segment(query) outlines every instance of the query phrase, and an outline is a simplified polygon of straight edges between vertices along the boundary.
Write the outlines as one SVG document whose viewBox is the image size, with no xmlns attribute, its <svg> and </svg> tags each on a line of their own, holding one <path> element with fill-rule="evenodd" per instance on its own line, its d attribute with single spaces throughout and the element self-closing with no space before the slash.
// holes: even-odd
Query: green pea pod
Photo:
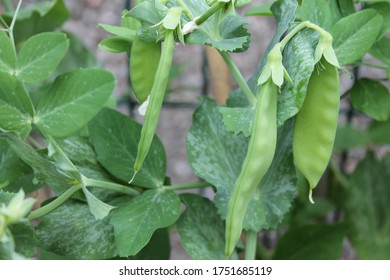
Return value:
<svg viewBox="0 0 390 280">
<path fill-rule="evenodd" d="M 257 187 L 269 168 L 273 159 L 275 153 L 277 137 L 277 87 L 272 81 L 272 79 L 268 79 L 262 86 L 261 91 L 257 98 L 252 134 L 245 159 L 242 166 L 241 171 L 234 187 L 232 196 L 229 201 L 228 211 L 226 223 L 226 243 L 225 252 L 227 256 L 231 255 L 240 237 L 242 231 L 244 218 L 249 204 Z"/>
<path fill-rule="evenodd" d="M 145 102 L 150 94 L 152 89 L 159 62 L 161 55 L 161 43 L 144 43 L 137 37 L 133 42 L 130 57 L 130 78 L 132 87 L 137 98 L 140 103 Z"/>
<path fill-rule="evenodd" d="M 168 83 L 170 70 L 172 65 L 174 50 L 174 30 L 166 30 L 166 34 L 165 41 L 155 76 L 153 85 L 151 90 L 149 103 L 146 111 L 145 120 L 141 132 L 141 136 L 138 145 L 138 151 L 134 166 L 134 174 L 130 182 L 132 181 L 141 168 L 144 161 L 147 155 L 155 133 L 157 128 L 160 113 L 166 90 Z"/>
<path fill-rule="evenodd" d="M 330 64 L 326 59 L 321 58 L 318 69 L 313 72 L 308 85 L 306 96 L 302 107 L 296 117 L 294 130 L 293 147 L 294 162 L 296 167 L 308 181 L 310 188 L 309 200 L 313 202 L 311 196 L 312 189 L 316 187 L 320 179 L 325 171 L 330 160 L 334 144 L 337 127 L 339 111 L 340 97 L 339 91 L 340 85 L 338 71 L 337 67 Z"/>
</svg>

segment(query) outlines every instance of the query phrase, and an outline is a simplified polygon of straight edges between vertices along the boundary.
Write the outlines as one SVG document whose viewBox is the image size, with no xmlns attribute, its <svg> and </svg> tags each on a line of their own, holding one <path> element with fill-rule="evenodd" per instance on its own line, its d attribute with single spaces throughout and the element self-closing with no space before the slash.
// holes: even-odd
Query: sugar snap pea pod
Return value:
<svg viewBox="0 0 390 280">
<path fill-rule="evenodd" d="M 141 136 L 138 145 L 138 151 L 134 166 L 134 175 L 130 182 L 132 181 L 141 168 L 148 152 L 157 128 L 158 121 L 167 86 L 169 78 L 169 73 L 172 65 L 174 50 L 174 30 L 166 30 L 165 40 L 161 56 L 159 62 L 152 89 L 150 93 L 150 98 L 146 113 L 145 120 L 141 132 Z"/>
<path fill-rule="evenodd" d="M 226 223 L 226 243 L 225 252 L 227 256 L 231 255 L 240 237 L 242 231 L 244 218 L 249 204 L 257 187 L 270 166 L 273 159 L 276 147 L 277 135 L 277 84 L 276 86 L 270 77 L 262 86 L 261 91 L 257 98 L 253 128 L 246 156 L 243 163 L 240 174 L 234 186 L 233 193 L 229 201 Z"/>
<path fill-rule="evenodd" d="M 293 148 L 294 162 L 296 167 L 308 181 L 310 188 L 309 200 L 313 202 L 311 197 L 312 189 L 316 187 L 319 181 L 326 169 L 331 157 L 337 128 L 340 98 L 339 91 L 340 85 L 338 71 L 337 67 L 331 64 L 323 57 L 320 61 L 318 69 L 313 72 L 309 82 L 305 99 L 302 107 L 296 116 L 295 123 L 293 141 Z"/>
<path fill-rule="evenodd" d="M 133 89 L 136 96 L 139 102 L 142 103 L 146 101 L 152 89 L 160 58 L 161 54 L 161 42 L 151 43 L 147 43 L 143 42 L 137 37 L 133 42 L 130 57 L 130 78 Z"/>
</svg>

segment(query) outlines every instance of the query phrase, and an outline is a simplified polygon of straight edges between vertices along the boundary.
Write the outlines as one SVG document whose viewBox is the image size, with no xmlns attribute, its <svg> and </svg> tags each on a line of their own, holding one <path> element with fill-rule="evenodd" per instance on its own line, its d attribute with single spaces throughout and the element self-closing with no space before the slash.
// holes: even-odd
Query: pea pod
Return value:
<svg viewBox="0 0 390 280">
<path fill-rule="evenodd" d="M 159 62 L 161 54 L 161 43 L 145 43 L 141 41 L 137 36 L 133 42 L 130 57 L 130 78 L 132 87 L 137 98 L 140 103 L 145 102 L 150 94 L 152 89 Z"/>
<path fill-rule="evenodd" d="M 141 136 L 138 145 L 138 150 L 136 159 L 134 165 L 134 174 L 131 182 L 139 171 L 140 170 L 148 152 L 157 128 L 158 121 L 167 86 L 169 78 L 169 73 L 172 65 L 174 50 L 174 30 L 166 30 L 166 34 L 165 41 L 154 80 L 153 86 L 150 93 L 150 98 L 146 113 L 145 120 L 141 132 Z"/>
<path fill-rule="evenodd" d="M 331 157 L 337 128 L 340 99 L 339 90 L 340 85 L 338 71 L 337 67 L 332 65 L 323 57 L 320 61 L 318 70 L 314 71 L 309 82 L 305 99 L 302 107 L 296 117 L 294 130 L 293 147 L 294 162 L 297 169 L 305 177 L 309 184 L 310 188 L 310 193 L 309 197 L 312 203 L 311 195 L 312 189 L 316 187 L 319 181 L 326 169 Z"/>
<path fill-rule="evenodd" d="M 227 218 L 226 223 L 226 243 L 225 252 L 227 256 L 231 255 L 240 237 L 247 208 L 257 187 L 260 183 L 265 174 L 269 168 L 273 159 L 276 147 L 277 135 L 277 87 L 270 77 L 263 85 L 260 93 L 257 98 L 253 128 L 246 156 L 244 161 L 238 178 L 234 186 L 233 193 L 229 201 Z"/>
</svg>

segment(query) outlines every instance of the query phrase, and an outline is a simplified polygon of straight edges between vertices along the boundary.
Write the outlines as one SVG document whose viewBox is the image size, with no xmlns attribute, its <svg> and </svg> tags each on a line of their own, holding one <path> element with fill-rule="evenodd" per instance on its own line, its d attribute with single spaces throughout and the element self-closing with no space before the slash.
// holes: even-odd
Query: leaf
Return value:
<svg viewBox="0 0 390 280">
<path fill-rule="evenodd" d="M 110 25 L 106 24 L 99 24 L 98 26 L 102 28 L 106 31 L 121 38 L 126 39 L 127 39 L 128 42 L 132 42 L 136 37 L 136 31 L 133 30 L 127 27 L 117 26 Z"/>
<path fill-rule="evenodd" d="M 180 236 L 180 242 L 188 254 L 195 260 L 224 260 L 226 257 L 224 253 L 225 243 L 225 239 L 224 224 L 217 212 L 217 210 L 213 203 L 207 199 L 193 194 L 185 194 L 180 197 L 186 208 L 184 212 L 181 216 L 177 224 L 177 229 Z"/>
<path fill-rule="evenodd" d="M 35 244 L 36 242 L 33 230 L 31 226 L 28 222 L 24 222 L 22 223 L 12 224 L 9 228 L 12 233 L 15 243 L 15 251 L 28 258 L 32 258 L 35 254 Z"/>
<path fill-rule="evenodd" d="M 342 252 L 343 242 L 345 235 L 345 228 L 341 225 L 334 225 L 314 224 L 312 225 L 305 225 L 289 229 L 285 235 L 280 239 L 276 247 L 276 250 L 273 258 L 277 260 L 335 260 L 340 259 Z"/>
<path fill-rule="evenodd" d="M 26 135 L 31 129 L 32 116 L 34 115 L 34 109 L 31 100 L 28 95 L 24 88 L 23 84 L 9 74 L 4 72 L 0 72 L 0 128 L 4 130 L 11 131 L 15 131 L 19 133 L 24 132 Z"/>
<path fill-rule="evenodd" d="M 59 33 L 49 32 L 47 33 L 41 33 L 30 38 L 25 42 L 20 50 L 18 57 L 16 75 L 20 80 L 26 83 L 38 83 L 43 81 L 49 77 L 49 76 L 59 64 L 67 52 L 69 46 L 69 42 L 64 33 Z"/>
<path fill-rule="evenodd" d="M 72 178 L 70 178 L 63 173 L 58 170 L 55 165 L 46 158 L 41 155 L 30 146 L 26 144 L 17 136 L 13 134 L 9 133 L 5 133 L 0 131 L 0 138 L 6 139 L 10 146 L 19 157 L 22 160 L 27 164 L 34 170 L 35 176 L 35 180 L 39 182 L 45 182 L 49 184 L 57 194 L 66 191 L 71 185 Z"/>
<path fill-rule="evenodd" d="M 202 44 L 209 45 L 221 51 L 236 52 L 241 52 L 246 50 L 249 46 L 250 38 L 250 34 L 244 26 L 249 23 L 247 21 L 237 14 L 228 14 L 219 24 L 219 28 L 215 28 L 214 20 L 217 20 L 215 14 L 211 17 L 199 27 L 199 29 L 194 31 L 187 35 L 185 41 L 191 44 Z M 198 1 L 184 0 L 187 7 L 194 16 L 200 16 L 210 8 L 205 1 Z"/>
<path fill-rule="evenodd" d="M 363 55 L 367 53 L 375 42 L 380 31 L 383 22 L 383 18 L 375 10 L 367 9 L 343 18 L 334 25 L 330 32 L 334 39 L 333 46 L 340 65 L 346 65 L 351 64 L 360 59 Z"/>
<path fill-rule="evenodd" d="M 390 259 L 390 212 L 389 207 L 390 201 L 390 190 L 389 186 L 390 174 L 390 155 L 385 156 L 381 161 L 377 161 L 372 153 L 369 153 L 363 161 L 358 166 L 351 176 L 351 187 L 345 190 L 346 192 L 345 201 L 343 205 L 345 212 L 348 232 L 348 236 L 359 258 L 364 259 Z"/>
<path fill-rule="evenodd" d="M 167 227 L 176 222 L 180 214 L 180 201 L 178 196 L 172 191 L 164 191 L 156 189 L 157 190 L 149 190 L 140 195 L 113 211 L 110 223 L 114 228 L 116 246 L 119 256 L 123 257 L 135 255 L 149 242 L 153 234 L 157 229 Z"/>
<path fill-rule="evenodd" d="M 142 126 L 129 118 L 114 110 L 105 108 L 88 124 L 91 140 L 96 152 L 98 161 L 113 175 L 124 182 L 128 182 L 133 173 L 133 167 L 137 152 L 137 147 L 140 137 Z M 153 141 L 149 152 L 146 158 L 142 168 L 138 175 L 134 179 L 133 184 L 142 186 L 148 188 L 154 188 L 162 186 L 165 180 L 166 164 L 166 156 L 164 148 L 159 140 L 156 136 Z"/>
<path fill-rule="evenodd" d="M 387 32 L 390 28 L 390 1 L 389 1 L 386 3 L 382 2 L 376 3 L 372 5 L 369 6 L 370 9 L 374 9 L 375 10 L 383 17 L 384 21 L 382 25 L 381 31 L 379 33 L 379 37 L 381 38 L 385 36 Z"/>
<path fill-rule="evenodd" d="M 334 146 L 334 150 L 339 152 L 342 151 L 350 150 L 350 149 L 366 145 L 369 143 L 369 135 L 364 131 L 359 130 L 348 125 L 344 125 L 346 126 L 338 127 L 336 134 L 336 136 Z"/>
<path fill-rule="evenodd" d="M 242 132 L 246 138 L 251 135 L 253 121 L 254 115 L 254 108 L 250 106 L 251 107 L 239 108 L 220 107 L 219 110 L 223 116 L 223 121 L 227 130 L 236 134 Z"/>
<path fill-rule="evenodd" d="M 167 229 L 157 229 L 154 233 L 149 242 L 140 252 L 133 257 L 127 257 L 127 259 L 142 260 L 170 260 L 170 255 L 171 249 L 170 242 L 169 233 Z"/>
<path fill-rule="evenodd" d="M 105 104 L 108 100 L 114 88 L 115 83 L 113 75 L 107 71 L 95 69 L 81 69 L 63 74 L 56 79 L 46 95 L 42 97 L 41 101 L 38 106 L 35 120 L 35 124 L 41 129 L 55 137 L 65 137 L 75 132 L 85 126 L 97 113 Z"/>
<path fill-rule="evenodd" d="M 365 79 L 359 79 L 349 91 L 351 97 L 351 101 L 354 108 L 359 111 L 364 113 L 370 117 L 378 121 L 387 121 L 390 117 L 390 93 L 386 86 L 380 82 L 376 80 L 369 79 L 363 78 Z"/>
<path fill-rule="evenodd" d="M 103 39 L 99 44 L 99 48 L 105 51 L 115 53 L 128 52 L 130 51 L 132 46 L 132 42 L 129 42 L 129 40 L 119 37 L 110 37 Z"/>
<path fill-rule="evenodd" d="M 332 26 L 332 16 L 329 4 L 327 0 L 315 0 L 317 1 L 309 0 L 303 0 L 300 9 L 300 18 L 303 22 L 307 20 L 325 29 L 325 30 L 329 30 Z"/>
<path fill-rule="evenodd" d="M 22 187 L 26 195 L 34 191 L 40 187 L 39 183 L 37 185 L 32 184 L 33 175 L 33 171 L 28 165 L 21 161 L 5 140 L 0 139 L 0 189 L 3 187 L 5 191 L 12 192 L 18 192 Z"/>
<path fill-rule="evenodd" d="M 382 39 L 376 42 L 369 51 L 370 54 L 377 59 L 382 61 L 388 65 L 390 65 L 390 39 L 386 38 L 382 38 Z"/>
<path fill-rule="evenodd" d="M 243 161 L 247 151 L 248 140 L 242 135 L 232 135 L 225 130 L 221 115 L 215 102 L 204 98 L 200 107 L 195 111 L 192 126 L 187 137 L 187 154 L 191 167 L 196 175 L 215 186 L 217 190 L 215 201 L 218 210 L 222 217 L 226 217 L 228 202 L 232 192 L 234 184 L 240 172 Z M 290 122 L 278 131 L 277 153 L 270 168 L 262 182 L 262 186 L 257 191 L 249 205 L 244 222 L 244 229 L 259 231 L 262 229 L 276 228 L 290 207 L 295 191 L 296 178 L 291 149 L 292 126 Z"/>
<path fill-rule="evenodd" d="M 372 142 L 376 144 L 389 144 L 390 142 L 390 133 L 389 135 L 390 127 L 390 121 L 386 121 L 388 122 L 375 122 L 371 123 L 371 124 L 368 131 L 369 137 Z"/>
<path fill-rule="evenodd" d="M 78 259 L 108 259 L 116 256 L 113 228 L 109 223 L 109 217 L 102 220 L 96 220 L 94 216 L 90 213 L 87 204 L 70 200 L 58 208 L 46 215 L 42 217 L 40 222 L 35 229 L 36 236 L 40 246 L 45 249 L 60 255 L 67 256 Z"/>
<path fill-rule="evenodd" d="M 247 10 L 245 14 L 247 16 L 272 16 L 271 5 L 273 4 L 268 3 L 253 7 Z"/>
<path fill-rule="evenodd" d="M 83 187 L 83 193 L 85 194 L 88 204 L 90 212 L 94 215 L 95 219 L 100 220 L 105 219 L 103 218 L 107 217 L 111 210 L 115 208 L 116 207 L 110 206 L 112 205 L 107 204 L 100 200 L 95 196 L 85 187 Z"/>
<path fill-rule="evenodd" d="M 59 27 L 70 17 L 70 13 L 63 0 L 57 0 L 53 1 L 41 1 L 30 5 L 25 8 L 21 9 L 18 15 L 14 29 L 15 40 L 17 47 L 30 37 L 36 34 L 49 31 L 52 31 Z M 13 17 L 13 13 L 1 15 L 9 26 Z"/>
<path fill-rule="evenodd" d="M 0 30 L 0 72 L 6 72 L 12 75 L 16 67 L 16 57 L 11 40 L 8 36 L 4 31 Z"/>
</svg>

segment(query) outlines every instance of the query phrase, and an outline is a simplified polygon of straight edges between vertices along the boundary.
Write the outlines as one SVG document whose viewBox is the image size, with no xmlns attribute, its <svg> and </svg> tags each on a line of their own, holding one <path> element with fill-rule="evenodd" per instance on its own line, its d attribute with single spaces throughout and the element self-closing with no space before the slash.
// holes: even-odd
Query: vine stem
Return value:
<svg viewBox="0 0 390 280">
<path fill-rule="evenodd" d="M 196 182 L 194 183 L 176 184 L 177 185 L 164 186 L 162 187 L 166 190 L 172 190 L 170 191 L 181 190 L 192 189 L 199 188 L 203 188 L 211 186 L 210 183 L 206 182 Z"/>
<path fill-rule="evenodd" d="M 245 256 L 245 260 L 255 260 L 256 258 L 257 239 L 257 232 L 255 231 L 249 230 L 251 231 L 247 231 L 246 236 L 246 243 Z"/>
<path fill-rule="evenodd" d="M 102 181 L 88 178 L 83 176 L 82 179 L 84 186 L 94 187 L 118 192 L 126 194 L 126 195 L 135 196 L 140 194 L 140 192 L 131 188 L 127 186 L 122 185 L 110 182 Z"/>
<path fill-rule="evenodd" d="M 15 11 L 12 21 L 9 27 L 8 32 L 10 37 L 11 43 L 12 41 L 13 48 L 15 55 L 17 55 L 16 48 L 16 46 L 14 38 L 13 32 L 17 17 L 18 14 L 23 1 L 24 0 L 20 0 Z"/>
<path fill-rule="evenodd" d="M 220 51 L 220 53 L 225 62 L 230 70 L 236 81 L 246 97 L 250 105 L 255 106 L 256 102 L 257 102 L 256 98 L 253 94 L 247 83 L 236 65 L 229 54 L 225 52 Z"/>
<path fill-rule="evenodd" d="M 198 26 L 205 22 L 205 21 L 219 10 L 227 3 L 221 2 L 216 2 L 204 13 L 195 20 L 195 24 Z"/>
<path fill-rule="evenodd" d="M 30 213 L 27 218 L 30 220 L 33 220 L 43 216 L 59 207 L 61 205 L 66 201 L 74 194 L 78 191 L 82 189 L 82 184 L 78 184 L 73 186 L 66 191 L 54 200 L 46 205 Z"/>
</svg>

